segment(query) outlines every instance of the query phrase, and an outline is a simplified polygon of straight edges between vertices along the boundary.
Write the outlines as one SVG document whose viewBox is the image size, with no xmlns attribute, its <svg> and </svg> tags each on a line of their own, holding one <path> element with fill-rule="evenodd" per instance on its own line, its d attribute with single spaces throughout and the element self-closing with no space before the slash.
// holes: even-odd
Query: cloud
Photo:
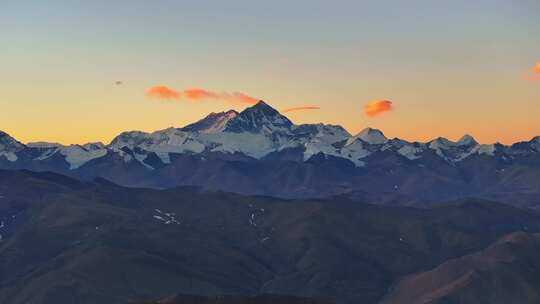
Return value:
<svg viewBox="0 0 540 304">
<path fill-rule="evenodd" d="M 523 80 L 536 83 L 536 82 L 540 81 L 540 62 L 539 62 L 521 75 L 521 77 Z"/>
<path fill-rule="evenodd" d="M 540 62 L 536 64 L 532 69 L 533 73 L 538 74 L 536 75 L 540 75 Z"/>
<path fill-rule="evenodd" d="M 377 116 L 381 114 L 392 110 L 393 109 L 392 102 L 387 100 L 374 100 L 370 102 L 364 107 L 364 111 L 367 116 L 372 118 Z"/>
<path fill-rule="evenodd" d="M 204 100 L 213 100 L 222 101 L 230 103 L 241 104 L 255 104 L 260 100 L 242 93 L 238 92 L 231 93 L 223 92 L 215 92 L 199 88 L 191 88 L 183 91 L 183 97 L 189 100 L 195 101 Z"/>
<path fill-rule="evenodd" d="M 165 86 L 155 86 L 147 90 L 146 96 L 164 99 L 183 99 L 193 101 L 212 100 L 235 104 L 248 104 L 252 105 L 257 103 L 259 99 L 247 95 L 243 93 L 237 92 L 230 93 L 224 92 L 215 92 L 200 88 L 189 88 L 180 92 Z"/>
<path fill-rule="evenodd" d="M 177 91 L 173 89 L 163 85 L 158 85 L 153 87 L 152 87 L 146 91 L 146 96 L 153 98 L 164 99 L 168 100 L 175 99 L 179 99 L 181 94 Z"/>
<path fill-rule="evenodd" d="M 317 110 L 321 108 L 317 106 L 302 106 L 300 107 L 296 107 L 283 109 L 281 112 L 284 113 L 297 111 L 310 110 Z"/>
</svg>

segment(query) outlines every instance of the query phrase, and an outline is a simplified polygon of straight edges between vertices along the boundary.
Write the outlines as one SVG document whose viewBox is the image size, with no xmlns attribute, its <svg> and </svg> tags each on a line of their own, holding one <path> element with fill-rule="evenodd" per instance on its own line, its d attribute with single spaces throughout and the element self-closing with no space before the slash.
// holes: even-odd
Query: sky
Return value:
<svg viewBox="0 0 540 304">
<path fill-rule="evenodd" d="M 68 144 L 101 141 L 107 143 L 122 131 L 133 130 L 153 131 L 170 127 L 181 127 L 211 113 L 231 109 L 241 110 L 250 105 L 227 98 L 214 98 L 191 100 L 187 98 L 155 98 L 147 93 L 153 86 L 165 86 L 181 93 L 190 88 L 202 88 L 227 97 L 239 93 L 265 101 L 277 109 L 310 108 L 285 113 L 295 123 L 328 123 L 341 125 L 353 134 L 368 126 L 380 129 L 389 137 L 425 141 L 441 136 L 456 140 L 467 132 L 483 143 L 523 141 L 540 134 L 540 72 L 533 70 L 540 61 L 540 1 L 534 0 L 374 1 L 316 0 L 140 1 L 67 0 L 29 1 L 0 0 L 0 129 L 23 142 L 46 141 Z M 387 101 L 387 112 L 367 116 L 366 109 L 374 101 Z"/>
</svg>

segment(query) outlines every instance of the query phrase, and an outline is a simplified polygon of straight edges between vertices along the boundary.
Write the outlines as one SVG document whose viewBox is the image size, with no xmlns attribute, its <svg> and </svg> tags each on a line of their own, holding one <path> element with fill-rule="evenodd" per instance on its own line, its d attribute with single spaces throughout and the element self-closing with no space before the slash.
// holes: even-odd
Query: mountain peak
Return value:
<svg viewBox="0 0 540 304">
<path fill-rule="evenodd" d="M 263 100 L 259 100 L 256 104 L 250 107 L 246 108 L 243 112 L 248 111 L 261 111 L 275 114 L 276 113 L 280 114 L 279 113 L 278 111 L 264 101 Z"/>
<path fill-rule="evenodd" d="M 372 144 L 382 144 L 388 141 L 386 137 L 383 133 L 383 132 L 377 129 L 372 128 L 368 128 L 370 127 L 364 129 L 354 137 L 360 139 L 367 143 Z"/>
<path fill-rule="evenodd" d="M 224 131 L 239 133 L 244 132 L 257 133 L 261 131 L 267 133 L 271 133 L 277 131 L 290 131 L 293 125 L 291 121 L 265 102 L 261 100 L 256 104 L 247 108 L 236 116 L 235 118 L 229 121 Z"/>
<path fill-rule="evenodd" d="M 540 152 L 540 136 L 535 136 L 537 137 L 532 138 L 530 142 L 529 142 L 530 144 L 535 150 Z"/>
<path fill-rule="evenodd" d="M 456 144 L 452 141 L 444 137 L 437 137 L 428 143 L 430 148 L 442 148 L 440 147 L 446 148 L 450 147 L 455 145 Z"/>
<path fill-rule="evenodd" d="M 470 135 L 466 134 L 460 138 L 456 143 L 456 145 L 461 146 L 473 146 L 478 144 L 477 141 Z"/>
<path fill-rule="evenodd" d="M 0 157 L 3 157 L 12 162 L 16 161 L 19 157 L 15 154 L 25 148 L 25 146 L 24 145 L 6 133 L 1 131 L 0 132 Z"/>
<path fill-rule="evenodd" d="M 237 117 L 240 114 L 234 110 L 230 110 L 226 112 L 211 113 L 204 118 L 194 123 L 188 125 L 181 129 L 183 131 L 193 132 L 208 133 L 214 133 L 223 131 L 226 127 L 229 121 Z"/>
<path fill-rule="evenodd" d="M 265 106 L 270 107 L 264 100 L 260 100 L 254 105 L 257 106 Z"/>
<path fill-rule="evenodd" d="M 0 131 L 0 152 L 3 151 L 16 151 L 21 149 L 25 146 L 23 144 L 19 142 L 8 134 L 2 131 Z"/>
</svg>

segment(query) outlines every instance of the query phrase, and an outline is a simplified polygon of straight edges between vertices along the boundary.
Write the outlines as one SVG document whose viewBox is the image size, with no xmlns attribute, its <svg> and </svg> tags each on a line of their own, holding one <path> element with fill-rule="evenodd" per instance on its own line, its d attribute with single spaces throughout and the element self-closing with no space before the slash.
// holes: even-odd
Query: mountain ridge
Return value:
<svg viewBox="0 0 540 304">
<path fill-rule="evenodd" d="M 355 135 L 351 135 L 339 125 L 317 124 L 310 124 L 294 125 L 290 120 L 262 100 L 258 103 L 240 112 L 233 110 L 217 113 L 211 113 L 200 120 L 180 128 L 173 127 L 148 133 L 141 131 L 126 131 L 113 138 L 109 144 L 95 143 L 64 145 L 56 143 L 42 142 L 23 144 L 17 141 L 4 132 L 0 131 L 0 138 L 8 138 L 11 143 L 17 143 L 18 151 L 25 147 L 48 149 L 74 147 L 86 147 L 90 145 L 98 146 L 102 149 L 120 150 L 124 147 L 131 145 L 126 141 L 132 141 L 138 139 L 148 142 L 152 140 L 152 136 L 163 137 L 170 134 L 185 132 L 184 136 L 185 142 L 193 140 L 190 133 L 252 133 L 263 132 L 269 134 L 282 133 L 293 138 L 269 150 L 259 154 L 255 157 L 261 157 L 270 153 L 295 146 L 309 146 L 314 142 L 294 142 L 295 135 L 299 135 L 301 130 L 312 128 L 310 132 L 316 136 L 322 134 L 317 134 L 317 127 L 334 129 L 341 133 L 338 137 L 325 144 L 329 146 L 338 144 L 342 141 L 346 142 L 342 147 L 353 145 L 358 138 L 368 145 L 382 145 L 386 143 L 401 145 L 397 152 L 410 159 L 418 158 L 417 154 L 429 149 L 433 150 L 444 159 L 450 161 L 458 161 L 473 154 L 484 154 L 491 155 L 497 150 L 512 149 L 512 147 L 530 143 L 536 153 L 540 150 L 540 136 L 533 137 L 530 141 L 519 142 L 510 145 L 494 144 L 480 144 L 471 136 L 467 134 L 455 142 L 445 138 L 439 137 L 427 142 L 411 142 L 397 138 L 389 139 L 380 130 L 367 127 Z M 319 152 L 348 159 L 357 165 L 363 165 L 357 160 L 364 157 L 369 153 L 359 153 L 358 158 L 348 157 L 335 151 L 326 151 L 322 148 Z M 197 147 L 185 147 L 187 148 L 169 151 L 182 153 L 186 151 L 198 153 L 204 151 L 206 147 L 197 144 Z M 449 159 L 441 150 L 449 150 L 463 147 L 471 148 L 459 151 L 459 155 Z M 6 157 L 8 147 L 0 141 L 0 156 Z M 225 152 L 238 152 L 247 154 L 251 151 L 227 151 L 225 148 Z M 182 144 L 182 142 L 171 142 L 173 146 Z M 235 140 L 242 140 L 242 138 L 231 138 Z M 276 119 L 272 122 L 268 117 Z M 16 159 L 11 155 L 10 160 Z M 332 129 L 326 132 L 333 133 Z M 87 161 L 93 159 L 89 156 Z M 357 149 L 352 149 L 357 153 Z"/>
<path fill-rule="evenodd" d="M 380 130 L 368 128 L 353 136 L 339 125 L 317 124 L 295 124 L 263 101 L 239 113 L 235 111 L 212 113 L 199 121 L 181 128 L 170 128 L 153 132 L 131 131 L 121 133 L 108 144 L 94 143 L 67 146 L 50 143 L 38 143 L 22 144 L 5 133 L 0 138 L 0 169 L 25 169 L 37 171 L 51 171 L 86 180 L 102 177 L 125 186 L 163 188 L 185 185 L 203 187 L 208 190 L 221 190 L 247 194 L 269 195 L 287 198 L 325 197 L 337 195 L 354 195 L 381 196 L 395 202 L 399 196 L 399 204 L 417 204 L 422 201 L 450 200 L 472 196 L 491 198 L 499 196 L 518 205 L 537 206 L 540 196 L 540 151 L 540 137 L 510 145 L 495 144 L 491 145 L 479 144 L 471 135 L 465 135 L 456 142 L 441 137 L 427 142 L 410 142 L 397 138 L 388 138 Z"/>
<path fill-rule="evenodd" d="M 514 232 L 540 233 L 540 214 L 532 210 L 517 208 L 492 201 L 467 199 L 439 207 L 425 209 L 402 207 L 379 206 L 342 197 L 328 200 L 286 200 L 261 196 L 245 196 L 232 193 L 199 191 L 188 187 L 161 190 L 123 187 L 102 180 L 86 182 L 51 173 L 10 170 L 0 170 L 0 212 L 2 241 L 0 248 L 0 302 L 14 304 L 61 304 L 84 303 L 121 304 L 131 300 L 146 301 L 163 298 L 176 294 L 198 294 L 208 296 L 278 294 L 305 297 L 336 304 L 379 303 L 393 285 L 405 276 L 430 270 L 450 260 L 482 250 L 500 238 Z"/>
</svg>

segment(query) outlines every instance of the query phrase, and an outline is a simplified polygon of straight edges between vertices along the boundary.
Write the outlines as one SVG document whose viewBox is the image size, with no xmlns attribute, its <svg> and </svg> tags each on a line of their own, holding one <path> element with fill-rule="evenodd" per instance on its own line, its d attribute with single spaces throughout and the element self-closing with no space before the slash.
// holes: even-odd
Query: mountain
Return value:
<svg viewBox="0 0 540 304">
<path fill-rule="evenodd" d="M 306 124 L 296 125 L 265 102 L 261 101 L 241 112 L 231 111 L 211 114 L 199 121 L 181 128 L 170 128 L 149 133 L 138 131 L 123 132 L 106 145 L 99 143 L 65 146 L 52 143 L 38 143 L 22 144 L 5 133 L 0 134 L 0 169 L 51 171 L 87 181 L 99 177 L 130 187 L 148 187 L 160 189 L 185 185 L 245 194 L 267 195 L 288 198 L 329 197 L 343 195 L 392 204 L 422 206 L 434 202 L 476 197 L 499 200 L 519 206 L 539 208 L 540 196 L 540 138 L 536 137 L 529 141 L 506 146 L 501 144 L 479 144 L 472 136 L 466 135 L 456 142 L 440 137 L 426 143 L 410 142 L 397 138 L 388 139 L 380 130 L 368 128 L 353 136 L 340 126 L 320 124 Z"/>
<path fill-rule="evenodd" d="M 14 162 L 18 160 L 17 153 L 24 149 L 24 145 L 19 142 L 4 132 L 0 131 L 0 157 L 4 157 L 7 161 Z"/>
<path fill-rule="evenodd" d="M 377 145 L 386 143 L 388 140 L 380 130 L 369 128 L 367 128 L 363 130 L 358 134 L 348 140 L 348 143 L 351 143 L 358 139 L 359 139 L 368 144 L 370 144 Z"/>
<path fill-rule="evenodd" d="M 215 133 L 224 131 L 229 121 L 237 117 L 239 113 L 233 110 L 229 110 L 231 111 L 216 113 L 211 113 L 206 117 L 199 121 L 192 124 L 186 126 L 182 128 L 183 131 L 190 132 L 211 133 Z"/>
<path fill-rule="evenodd" d="M 243 111 L 233 119 L 230 120 L 224 130 L 226 132 L 243 133 L 241 132 L 258 133 L 262 132 L 272 134 L 278 132 L 288 133 L 293 125 L 293 124 L 289 119 L 282 115 L 276 110 L 263 101 L 259 101 L 256 105 L 250 107 Z"/>
<path fill-rule="evenodd" d="M 390 294 L 382 303 L 387 304 L 409 303 L 414 304 L 473 303 L 506 304 L 532 304 L 540 302 L 540 262 L 538 258 L 540 254 L 540 235 L 520 232 L 505 236 L 484 250 L 468 255 L 447 261 L 432 270 L 411 275 L 400 281 Z"/>
<path fill-rule="evenodd" d="M 206 296 L 182 295 L 171 296 L 158 301 L 136 303 L 139 304 L 316 304 L 321 302 L 306 298 L 288 296 L 274 295 L 267 294 L 269 295 L 245 296 L 230 296 L 232 295 L 210 297 Z"/>
<path fill-rule="evenodd" d="M 219 192 L 204 192 L 197 188 L 185 187 L 162 190 L 122 187 L 101 179 L 86 183 L 56 173 L 40 173 L 29 171 L 0 171 L 0 302 L 14 304 L 53 304 L 90 303 L 113 304 L 150 301 L 176 294 L 191 294 L 214 297 L 221 295 L 246 296 L 276 294 L 311 298 L 324 303 L 346 304 L 353 303 L 378 304 L 393 286 L 408 276 L 428 271 L 455 259 L 479 252 L 509 233 L 519 232 L 540 233 L 540 216 L 534 211 L 483 200 L 465 200 L 433 208 L 422 209 L 371 205 L 341 197 L 327 200 L 287 200 L 257 196 L 248 196 Z"/>
</svg>

